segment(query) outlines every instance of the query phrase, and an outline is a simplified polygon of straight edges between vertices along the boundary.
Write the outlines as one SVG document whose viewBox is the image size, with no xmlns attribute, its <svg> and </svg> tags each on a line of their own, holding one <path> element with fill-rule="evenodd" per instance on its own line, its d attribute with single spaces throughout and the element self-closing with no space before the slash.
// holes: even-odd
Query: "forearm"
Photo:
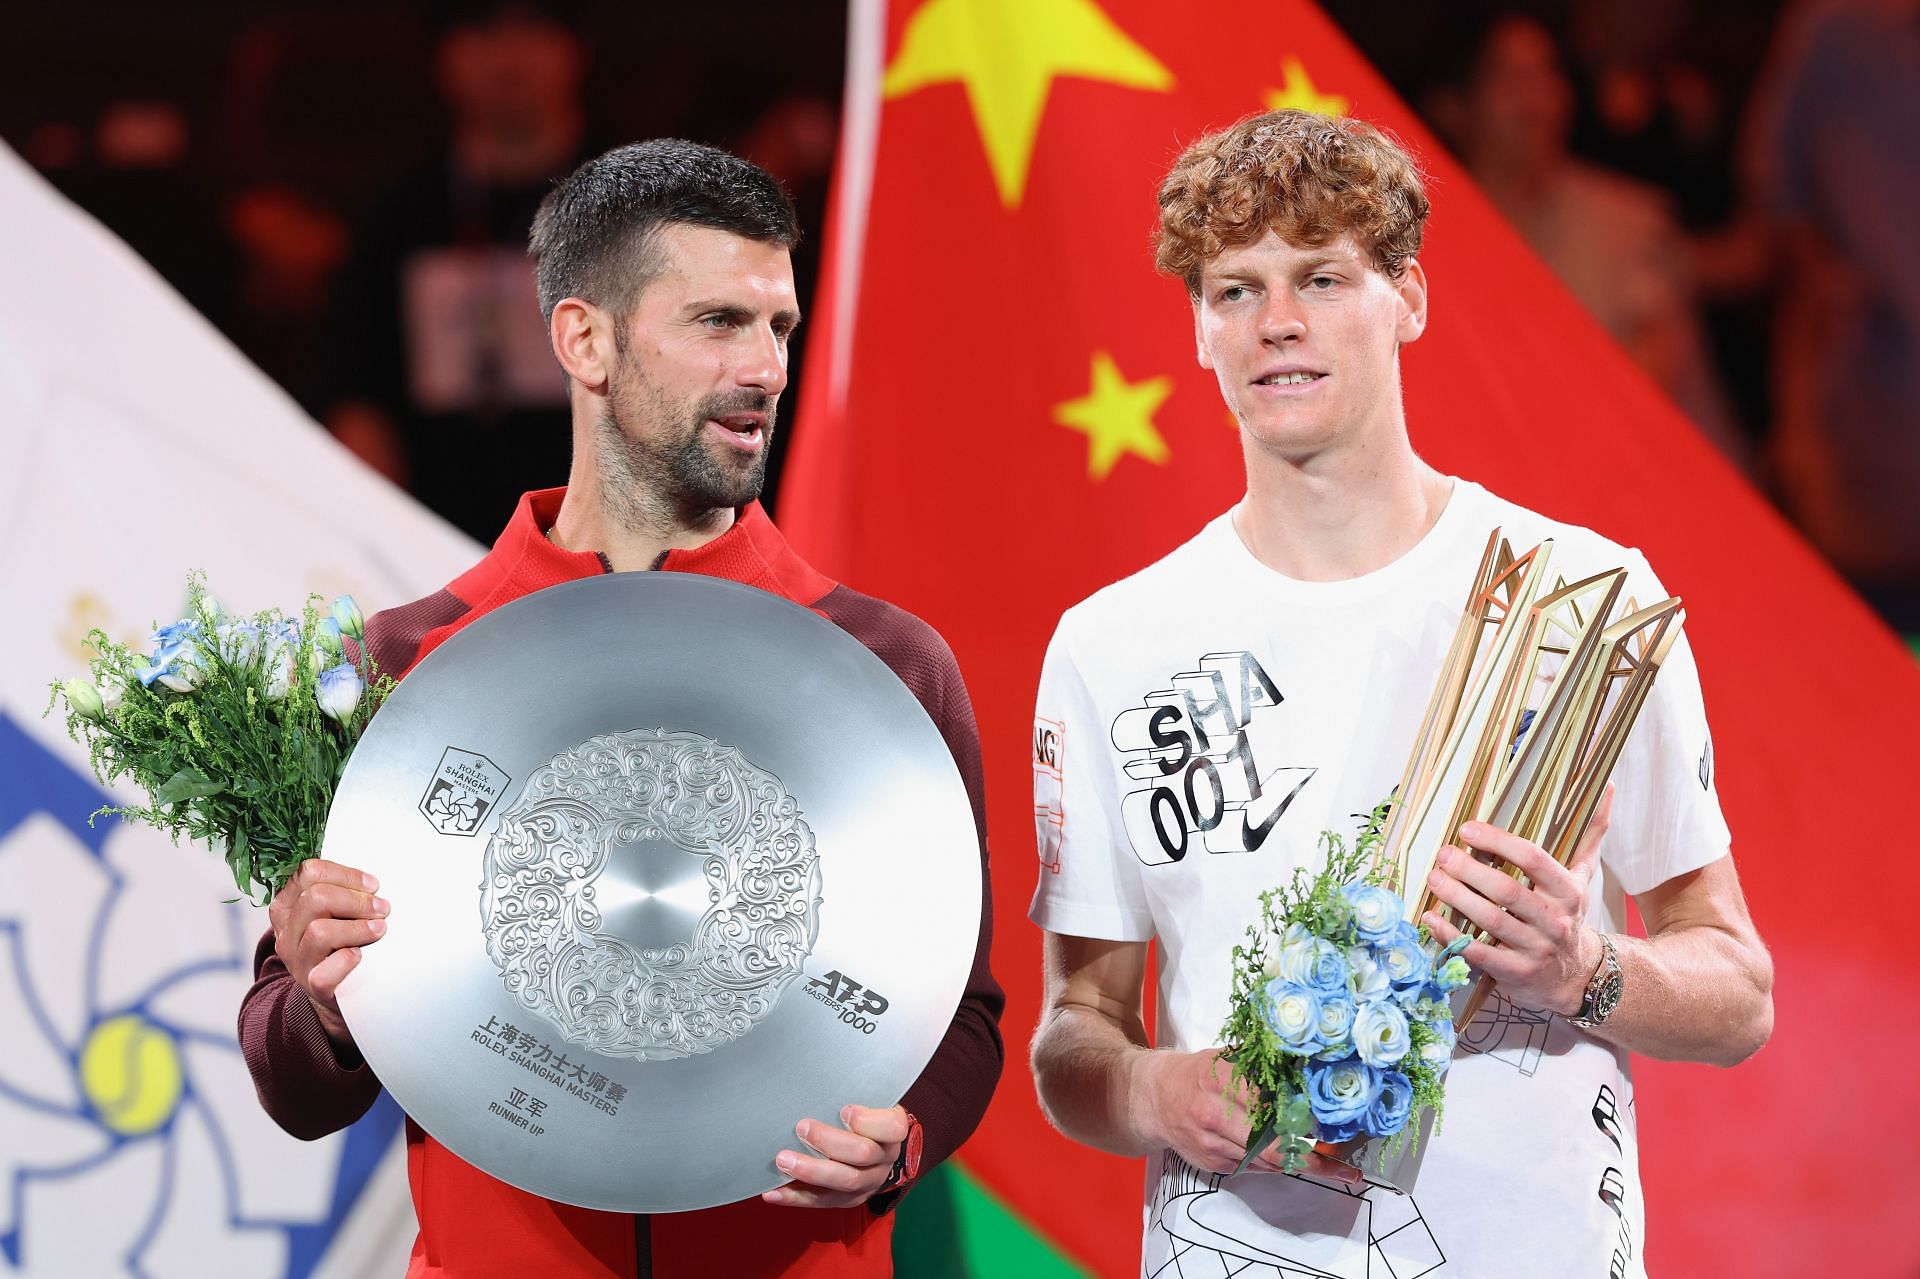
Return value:
<svg viewBox="0 0 1920 1279">
<path fill-rule="evenodd" d="M 1724 855 L 1634 895 L 1648 934 L 1642 939 L 1611 935 L 1622 978 L 1617 1003 L 1607 995 L 1593 1012 L 1606 1018 L 1590 1032 L 1629 1050 L 1658 1058 L 1733 1065 L 1756 1052 L 1772 1032 L 1772 963 L 1748 913 L 1731 855 Z M 1457 849 L 1443 849 L 1428 882 L 1438 899 L 1481 932 L 1483 938 L 1468 945 L 1462 958 L 1486 974 L 1519 1006 L 1575 1017 L 1591 982 L 1605 975 L 1606 938 L 1587 924 L 1589 884 L 1612 804 L 1608 798 L 1564 867 L 1530 842 L 1481 823 L 1466 823 L 1461 838 L 1519 871 L 1520 880 Z M 1444 945 L 1459 937 L 1459 928 L 1436 911 L 1422 919 Z"/>
<path fill-rule="evenodd" d="M 924 1135 L 922 1172 L 952 1156 L 978 1126 L 990 1102 L 1003 1067 L 1004 1047 L 997 1023 L 999 1002 L 997 986 L 991 1001 L 970 992 L 961 1005 L 926 1070 L 909 1089 L 901 1103 L 920 1120 Z"/>
<path fill-rule="evenodd" d="M 872 649 L 913 692 L 944 739 L 968 796 L 979 844 L 981 896 L 976 948 L 961 1004 L 929 1064 L 900 1101 L 921 1122 L 923 1137 L 922 1171 L 950 1157 L 975 1130 L 986 1111 L 1003 1070 L 1005 1051 L 999 1024 L 1006 998 L 990 968 L 993 913 L 986 819 L 986 796 L 978 728 L 964 681 L 948 647 L 929 626 L 878 602 L 838 589 L 821 602 L 826 616 Z"/>
<path fill-rule="evenodd" d="M 1612 1015 L 1589 1033 L 1651 1058 L 1731 1066 L 1749 1057 L 1769 1039 L 1773 1023 L 1771 958 L 1753 933 L 1704 925 L 1672 928 L 1647 938 L 1613 935 L 1623 976 L 1622 999 Z"/>
<path fill-rule="evenodd" d="M 1065 1136 L 1089 1146 L 1123 1156 L 1142 1156 L 1163 1147 L 1139 1104 L 1142 1071 L 1150 1069 L 1153 1051 L 1145 1046 L 1144 1026 L 1124 1026 L 1099 1011 L 1078 1004 L 1050 1008 L 1032 1043 L 1031 1063 L 1039 1099 L 1048 1118 Z"/>
<path fill-rule="evenodd" d="M 272 933 L 261 942 L 256 958 L 256 981 L 242 1001 L 238 1025 L 239 1042 L 263 1108 L 288 1134 L 310 1141 L 346 1127 L 367 1113 L 382 1087 L 372 1071 L 349 1050 L 343 1054 L 328 1037 L 310 1000 L 272 952 Z"/>
</svg>

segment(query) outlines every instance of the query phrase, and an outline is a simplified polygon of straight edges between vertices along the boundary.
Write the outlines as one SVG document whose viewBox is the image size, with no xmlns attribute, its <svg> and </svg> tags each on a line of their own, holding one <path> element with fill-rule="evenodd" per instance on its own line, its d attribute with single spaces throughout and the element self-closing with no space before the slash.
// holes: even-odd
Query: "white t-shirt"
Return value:
<svg viewBox="0 0 1920 1279">
<path fill-rule="evenodd" d="M 1393 564 L 1359 578 L 1316 584 L 1285 578 L 1253 558 L 1224 514 L 1166 558 L 1067 611 L 1049 648 L 1037 703 L 1034 762 L 1041 871 L 1030 918 L 1054 934 L 1159 943 L 1158 1043 L 1185 1051 L 1217 1046 L 1231 991 L 1231 951 L 1257 917 L 1259 893 L 1322 861 L 1316 842 L 1323 828 L 1348 836 L 1397 783 L 1491 531 L 1497 526 L 1518 552 L 1553 537 L 1549 581 L 1627 567 L 1628 593 L 1644 607 L 1667 597 L 1642 556 L 1581 528 L 1555 523 L 1458 479 L 1442 516 L 1422 540 Z M 1306 1178 L 1254 1173 L 1230 1179 L 1197 1172 L 1169 1152 L 1149 1161 L 1143 1275 L 1444 1277 L 1642 1276 L 1644 1226 L 1628 1055 L 1549 1015 L 1519 1009 L 1496 993 L 1460 1037 L 1441 1132 L 1432 1138 L 1411 1197 L 1378 1188 L 1354 1195 Z M 1731 842 L 1713 786 L 1711 746 L 1695 666 L 1684 636 L 1669 654 L 1615 771 L 1615 810 L 1590 895 L 1589 921 L 1606 932 L 1625 931 L 1624 899 L 1725 856 Z M 1152 754 L 1175 758 L 1210 751 L 1212 763 L 1164 774 Z"/>
</svg>

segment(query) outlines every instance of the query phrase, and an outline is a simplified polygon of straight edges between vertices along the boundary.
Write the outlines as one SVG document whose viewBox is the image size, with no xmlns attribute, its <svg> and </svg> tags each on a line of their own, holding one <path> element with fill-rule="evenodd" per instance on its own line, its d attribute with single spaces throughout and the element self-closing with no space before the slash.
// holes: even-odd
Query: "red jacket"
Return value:
<svg viewBox="0 0 1920 1279">
<path fill-rule="evenodd" d="M 837 1211 L 779 1206 L 754 1199 L 702 1211 L 640 1218 L 559 1204 L 508 1186 L 459 1159 L 409 1120 L 407 1130 L 409 1177 L 420 1230 L 407 1272 L 410 1279 L 630 1276 L 818 1279 L 891 1275 L 891 1215 L 868 1206 Z M 755 503 L 743 509 L 728 532 L 698 549 L 667 552 L 655 568 L 719 576 L 750 584 L 816 610 L 874 651 L 915 693 L 945 738 L 968 788 L 981 841 L 983 884 L 982 918 L 974 964 L 962 1003 L 934 1058 L 903 1100 L 925 1128 L 924 1169 L 953 1152 L 978 1124 L 996 1084 L 1005 1055 L 997 1026 L 1004 999 L 988 968 L 990 920 L 980 751 L 971 705 L 951 652 L 933 629 L 900 609 L 835 584 L 802 561 Z M 257 951 L 257 980 L 241 1004 L 240 1041 L 263 1106 L 285 1130 L 308 1140 L 336 1131 L 365 1114 L 381 1085 L 362 1061 L 341 1062 L 304 994 L 275 955 L 269 932 Z M 368 644 L 382 672 L 401 675 L 456 630 L 492 609 L 547 586 L 611 570 L 599 553 L 562 551 L 546 538 L 566 490 L 529 493 L 487 557 L 434 596 L 375 615 L 367 627 Z"/>
</svg>

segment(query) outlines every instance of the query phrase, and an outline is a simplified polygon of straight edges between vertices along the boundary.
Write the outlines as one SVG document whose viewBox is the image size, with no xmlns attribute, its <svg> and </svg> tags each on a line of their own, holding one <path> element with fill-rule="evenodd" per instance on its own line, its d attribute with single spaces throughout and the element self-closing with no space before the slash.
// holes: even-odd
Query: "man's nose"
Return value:
<svg viewBox="0 0 1920 1279">
<path fill-rule="evenodd" d="M 1281 290 L 1269 295 L 1258 316 L 1258 331 L 1262 341 L 1277 345 L 1289 340 L 1303 339 L 1306 331 L 1305 315 L 1299 299 L 1289 291 Z"/>
<path fill-rule="evenodd" d="M 758 325 L 746 340 L 746 348 L 734 373 L 736 384 L 757 389 L 769 395 L 778 395 L 785 387 L 787 380 L 787 344 L 769 325 Z"/>
</svg>

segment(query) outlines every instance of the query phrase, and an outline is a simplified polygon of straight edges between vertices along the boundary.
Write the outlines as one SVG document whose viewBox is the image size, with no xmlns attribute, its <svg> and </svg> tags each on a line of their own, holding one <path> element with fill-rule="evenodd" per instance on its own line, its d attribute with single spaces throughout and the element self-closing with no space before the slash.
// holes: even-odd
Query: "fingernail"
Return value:
<svg viewBox="0 0 1920 1279">
<path fill-rule="evenodd" d="M 784 1173 L 791 1173 L 797 1165 L 798 1156 L 792 1152 L 782 1151 L 776 1156 L 775 1163 L 777 1168 Z"/>
<path fill-rule="evenodd" d="M 369 920 L 369 929 L 372 934 L 377 937 L 383 935 L 387 927 L 386 921 L 381 919 Z"/>
<path fill-rule="evenodd" d="M 851 1127 L 854 1108 L 850 1103 L 842 1108 L 839 1114 L 840 1119 L 843 1126 Z"/>
<path fill-rule="evenodd" d="M 363 873 L 363 879 L 366 893 L 376 893 L 379 889 L 379 880 L 370 874 Z"/>
<path fill-rule="evenodd" d="M 389 914 L 391 908 L 390 903 L 386 899 L 375 897 L 372 904 L 375 910 L 378 915 L 383 916 Z"/>
</svg>

